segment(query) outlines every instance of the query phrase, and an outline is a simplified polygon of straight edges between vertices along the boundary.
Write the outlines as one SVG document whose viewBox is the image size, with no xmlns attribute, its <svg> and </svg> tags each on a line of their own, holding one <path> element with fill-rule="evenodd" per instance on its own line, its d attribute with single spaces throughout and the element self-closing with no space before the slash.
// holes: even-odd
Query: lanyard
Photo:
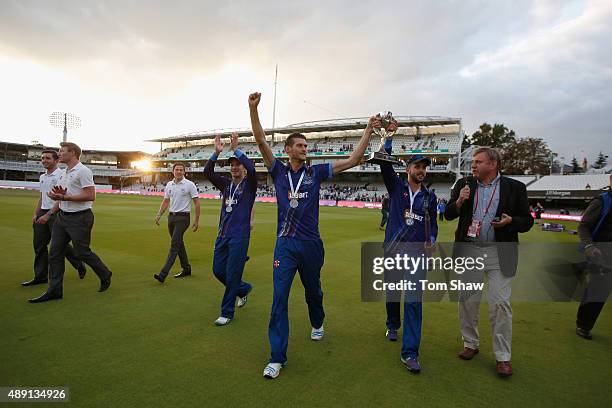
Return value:
<svg viewBox="0 0 612 408">
<path fill-rule="evenodd" d="M 233 183 L 230 183 L 229 189 L 230 191 L 230 197 L 229 206 L 231 207 L 233 203 L 234 197 L 240 185 L 244 180 L 244 178 L 243 178 L 234 189 L 233 193 L 232 194 L 231 188 Z"/>
<path fill-rule="evenodd" d="M 408 185 L 409 194 L 410 200 L 410 213 L 412 213 L 412 210 L 415 197 L 417 196 L 420 190 L 413 194 L 412 190 L 410 185 Z"/>
<path fill-rule="evenodd" d="M 301 175 L 298 182 L 297 186 L 298 187 L 294 189 L 292 178 L 290 172 L 287 172 L 287 176 L 289 181 L 291 192 L 291 198 L 293 199 L 297 199 L 297 195 L 296 192 L 300 190 L 299 189 L 303 180 L 305 174 L 305 170 Z"/>
<path fill-rule="evenodd" d="M 484 214 L 485 216 L 487 215 L 490 208 L 498 186 L 499 182 L 499 179 L 495 184 L 495 186 L 492 193 L 488 204 L 485 210 Z M 478 188 L 477 186 L 476 193 L 476 198 L 475 207 L 473 215 L 473 217 L 476 213 L 478 208 L 479 196 L 478 192 Z"/>
</svg>

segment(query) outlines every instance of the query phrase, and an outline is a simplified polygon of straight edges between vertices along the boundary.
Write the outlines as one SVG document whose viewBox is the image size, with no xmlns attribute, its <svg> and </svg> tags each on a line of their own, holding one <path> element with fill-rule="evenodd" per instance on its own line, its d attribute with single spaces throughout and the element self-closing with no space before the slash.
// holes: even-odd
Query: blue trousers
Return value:
<svg viewBox="0 0 612 408">
<path fill-rule="evenodd" d="M 321 288 L 320 273 L 324 260 L 324 248 L 321 240 L 311 241 L 282 237 L 277 239 L 274 253 L 273 272 L 273 301 L 268 333 L 271 347 L 271 363 L 279 363 L 284 364 L 287 360 L 287 353 L 289 333 L 288 306 L 288 300 L 291 286 L 297 270 L 305 290 L 305 299 L 308 306 L 309 317 L 312 327 L 319 328 L 323 325 L 325 315 L 323 307 L 323 293 Z"/>
<path fill-rule="evenodd" d="M 426 271 L 422 269 L 418 269 L 414 274 L 405 274 L 404 279 L 415 283 L 415 291 L 404 291 L 404 319 L 401 356 L 404 358 L 416 358 L 419 354 L 419 348 L 421 340 L 422 322 L 422 293 L 420 280 L 425 279 Z M 394 301 L 388 301 L 386 304 L 387 318 L 386 325 L 389 330 L 398 330 L 401 326 L 401 314 L 400 310 L 401 302 L 394 298 Z"/>
<path fill-rule="evenodd" d="M 249 239 L 237 238 L 216 238 L 213 261 L 213 272 L 217 279 L 225 286 L 225 290 L 221 306 L 221 316 L 232 319 L 234 317 L 236 297 L 244 297 L 251 291 L 252 287 L 249 283 L 242 281 L 242 277 L 247 255 L 249 243 Z"/>
</svg>

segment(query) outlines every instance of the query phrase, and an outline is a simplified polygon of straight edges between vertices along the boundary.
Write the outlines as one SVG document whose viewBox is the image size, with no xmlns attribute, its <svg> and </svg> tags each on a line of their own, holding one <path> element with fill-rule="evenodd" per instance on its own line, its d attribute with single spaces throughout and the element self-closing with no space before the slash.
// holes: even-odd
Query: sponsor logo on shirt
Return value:
<svg viewBox="0 0 612 408">
<path fill-rule="evenodd" d="M 288 192 L 288 197 L 289 199 L 293 199 L 308 198 L 308 192 L 298 192 L 294 194 L 291 193 L 291 191 Z"/>
</svg>

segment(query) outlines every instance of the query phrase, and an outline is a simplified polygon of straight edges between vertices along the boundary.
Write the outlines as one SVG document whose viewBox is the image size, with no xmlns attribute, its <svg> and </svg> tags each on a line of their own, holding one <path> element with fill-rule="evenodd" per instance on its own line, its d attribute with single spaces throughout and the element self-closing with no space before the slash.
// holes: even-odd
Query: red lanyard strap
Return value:
<svg viewBox="0 0 612 408">
<path fill-rule="evenodd" d="M 499 182 L 497 181 L 494 188 L 488 204 L 485 210 L 484 215 L 488 214 L 488 212 L 490 208 L 496 192 Z M 476 194 L 476 199 L 475 208 L 473 213 L 473 217 L 476 213 L 478 208 L 479 197 L 478 192 L 478 187 L 477 185 L 475 196 Z"/>
</svg>

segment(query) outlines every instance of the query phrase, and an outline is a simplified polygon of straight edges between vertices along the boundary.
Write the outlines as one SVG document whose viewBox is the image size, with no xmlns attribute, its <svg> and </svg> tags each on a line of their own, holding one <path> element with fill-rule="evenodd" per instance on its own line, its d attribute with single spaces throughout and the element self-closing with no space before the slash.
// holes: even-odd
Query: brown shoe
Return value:
<svg viewBox="0 0 612 408">
<path fill-rule="evenodd" d="M 473 349 L 468 347 L 464 347 L 463 351 L 458 354 L 458 357 L 464 360 L 471 360 L 475 355 L 479 353 L 479 349 Z"/>
<path fill-rule="evenodd" d="M 512 375 L 513 371 L 511 365 L 509 361 L 498 361 L 497 364 L 496 368 L 497 374 L 498 374 L 503 377 L 508 377 Z"/>
</svg>

